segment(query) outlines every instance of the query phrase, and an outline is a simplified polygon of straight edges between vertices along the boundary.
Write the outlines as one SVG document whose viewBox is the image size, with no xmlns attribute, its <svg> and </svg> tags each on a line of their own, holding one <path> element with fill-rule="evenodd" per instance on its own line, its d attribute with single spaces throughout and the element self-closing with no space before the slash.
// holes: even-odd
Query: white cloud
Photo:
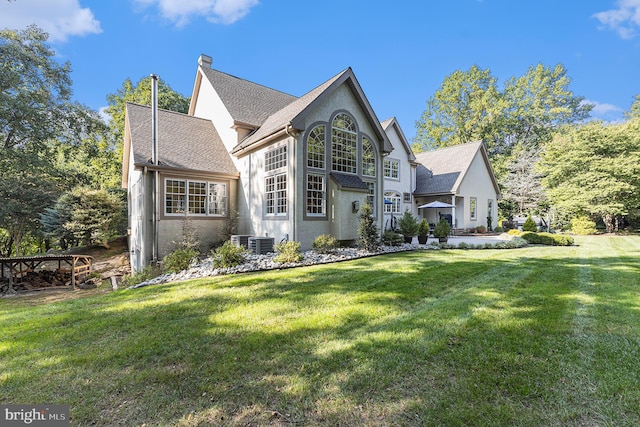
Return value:
<svg viewBox="0 0 640 427">
<path fill-rule="evenodd" d="M 606 103 L 602 103 L 597 101 L 587 100 L 583 100 L 581 104 L 589 104 L 594 106 L 591 112 L 592 117 L 596 119 L 607 121 L 615 121 L 620 120 L 623 115 L 624 109 L 614 105 Z"/>
<path fill-rule="evenodd" d="M 593 15 L 605 27 L 615 31 L 624 39 L 630 39 L 636 36 L 640 28 L 640 0 L 619 0 L 616 2 L 617 8 L 597 13 Z"/>
<path fill-rule="evenodd" d="M 49 42 L 65 42 L 69 36 L 83 36 L 89 34 L 97 34 L 102 32 L 100 22 L 96 20 L 91 10 L 80 6 L 78 0 L 17 0 L 9 2 L 5 0 L 0 2 L 0 28 L 22 29 L 32 24 L 36 24 L 50 35 Z"/>
<path fill-rule="evenodd" d="M 258 4 L 260 0 L 133 0 L 137 5 L 145 8 L 154 5 L 158 8 L 162 17 L 173 22 L 178 26 L 185 26 L 193 16 L 203 16 L 210 22 L 226 24 L 231 24 L 242 18 L 248 13 L 250 9 Z"/>
</svg>

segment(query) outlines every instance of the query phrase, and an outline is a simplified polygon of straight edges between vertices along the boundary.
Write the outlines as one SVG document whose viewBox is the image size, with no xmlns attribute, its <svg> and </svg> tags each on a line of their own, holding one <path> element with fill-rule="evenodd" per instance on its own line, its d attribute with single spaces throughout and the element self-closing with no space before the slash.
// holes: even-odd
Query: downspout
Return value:
<svg viewBox="0 0 640 427">
<path fill-rule="evenodd" d="M 297 199 L 297 191 L 296 166 L 297 162 L 296 151 L 296 140 L 295 133 L 290 133 L 290 129 L 293 129 L 290 122 L 286 124 L 285 129 L 286 134 L 293 139 L 292 150 L 292 175 L 294 179 L 292 181 L 292 192 L 293 196 L 291 199 L 292 201 Z M 288 240 L 296 241 L 296 234 L 297 230 L 296 225 L 297 212 L 295 212 L 297 205 L 293 206 L 294 212 L 292 212 L 292 237 Z"/>
<path fill-rule="evenodd" d="M 152 122 L 152 164 L 157 167 L 159 165 L 158 146 L 158 78 L 155 74 L 150 74 L 152 86 L 151 90 Z M 153 180 L 152 203 L 152 263 L 155 264 L 158 262 L 159 249 L 158 228 L 158 205 L 159 183 L 159 173 L 157 169 L 152 172 Z"/>
</svg>

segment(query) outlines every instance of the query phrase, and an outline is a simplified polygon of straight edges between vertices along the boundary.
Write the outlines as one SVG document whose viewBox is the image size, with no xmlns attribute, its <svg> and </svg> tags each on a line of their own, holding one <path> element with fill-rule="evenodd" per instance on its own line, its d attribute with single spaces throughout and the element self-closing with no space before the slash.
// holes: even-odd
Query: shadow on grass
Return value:
<svg viewBox="0 0 640 427">
<path fill-rule="evenodd" d="M 585 265 L 568 249 L 545 249 L 546 259 L 531 256 L 538 251 L 447 251 L 394 254 L 337 264 L 156 286 L 70 303 L 38 308 L 37 312 L 1 310 L 3 339 L 0 402 L 70 403 L 74 422 L 79 425 L 148 424 L 180 425 L 259 424 L 432 424 L 553 423 L 563 418 L 571 424 L 574 416 L 599 421 L 593 413 L 604 398 L 581 390 L 567 390 L 566 364 L 579 362 L 581 349 L 572 347 L 572 320 L 576 315 L 576 295 Z M 638 308 L 629 297 L 637 283 L 637 259 L 631 257 L 603 258 L 589 265 L 592 277 L 613 277 L 624 285 L 593 302 L 627 315 Z M 623 393 L 618 396 L 618 410 L 623 412 L 639 399 Z M 639 363 L 625 357 L 626 369 L 640 371 Z M 637 328 L 627 340 L 638 343 Z M 594 403 L 581 401 L 587 395 Z"/>
</svg>

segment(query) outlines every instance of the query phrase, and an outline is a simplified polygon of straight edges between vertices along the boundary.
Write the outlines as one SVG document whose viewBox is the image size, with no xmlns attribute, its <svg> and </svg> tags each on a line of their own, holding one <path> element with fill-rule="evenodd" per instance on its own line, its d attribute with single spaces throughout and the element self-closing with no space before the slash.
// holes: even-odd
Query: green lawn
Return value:
<svg viewBox="0 0 640 427">
<path fill-rule="evenodd" d="M 640 426 L 640 237 L 577 237 L 575 247 L 531 247 L 514 250 L 432 250 L 373 257 L 335 264 L 167 284 L 45 304 L 40 298 L 0 298 L 0 403 L 70 404 L 73 425 L 180 425 L 387 425 L 482 426 L 487 425 Z"/>
</svg>

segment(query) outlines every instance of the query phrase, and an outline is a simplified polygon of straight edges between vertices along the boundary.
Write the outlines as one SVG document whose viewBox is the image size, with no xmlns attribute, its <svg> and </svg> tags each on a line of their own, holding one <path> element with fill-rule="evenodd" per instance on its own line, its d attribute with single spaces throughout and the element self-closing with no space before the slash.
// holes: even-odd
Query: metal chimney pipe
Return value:
<svg viewBox="0 0 640 427">
<path fill-rule="evenodd" d="M 156 166 L 159 164 L 158 153 L 158 78 L 155 74 L 151 74 L 151 91 L 152 123 L 152 164 Z"/>
</svg>

